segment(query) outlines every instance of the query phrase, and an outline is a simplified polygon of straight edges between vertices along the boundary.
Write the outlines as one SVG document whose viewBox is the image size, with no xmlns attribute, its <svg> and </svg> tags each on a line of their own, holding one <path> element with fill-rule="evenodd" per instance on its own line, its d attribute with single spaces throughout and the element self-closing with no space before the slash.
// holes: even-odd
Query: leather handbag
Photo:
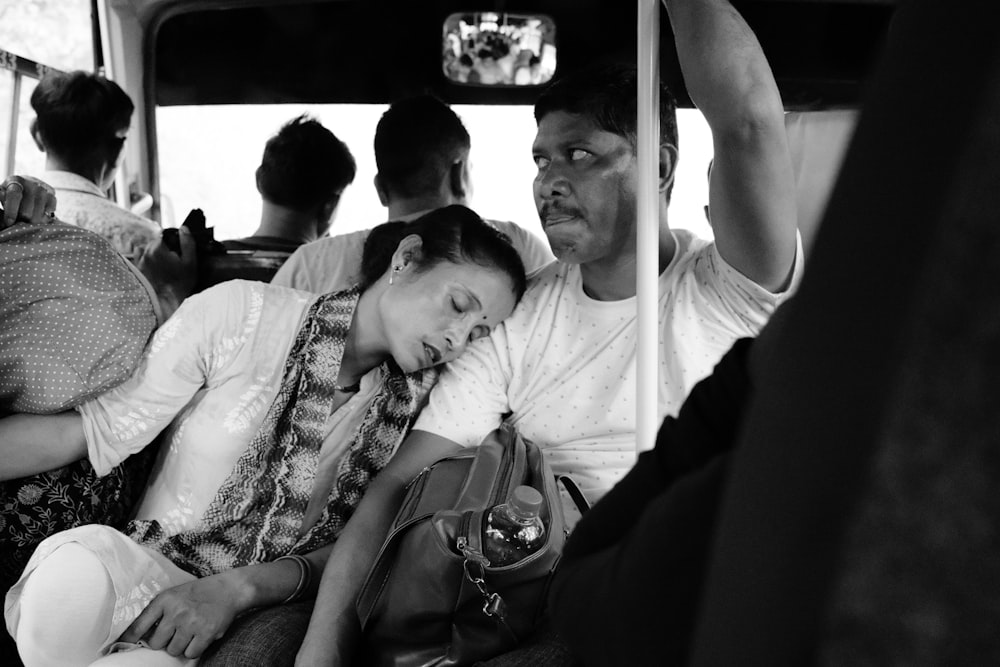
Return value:
<svg viewBox="0 0 1000 667">
<path fill-rule="evenodd" d="M 478 448 L 440 460 L 422 471 L 410 484 L 398 514 L 360 594 L 357 607 L 364 634 L 364 664 L 375 666 L 411 667 L 467 665 L 499 655 L 511 649 L 534 631 L 544 611 L 549 583 L 561 555 L 567 534 L 557 483 L 538 446 L 520 437 L 512 426 L 506 424 L 488 436 Z M 528 557 L 504 567 L 492 567 L 483 553 L 483 527 L 490 508 L 506 501 L 515 486 L 527 484 L 541 492 L 544 500 L 541 516 L 546 528 L 545 543 Z"/>
</svg>

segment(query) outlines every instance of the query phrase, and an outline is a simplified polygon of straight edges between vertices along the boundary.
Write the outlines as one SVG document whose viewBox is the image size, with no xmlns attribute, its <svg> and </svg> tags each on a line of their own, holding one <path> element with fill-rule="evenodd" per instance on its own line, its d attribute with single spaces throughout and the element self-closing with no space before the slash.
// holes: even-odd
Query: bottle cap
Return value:
<svg viewBox="0 0 1000 667">
<path fill-rule="evenodd" d="M 523 515 L 528 515 L 537 516 L 540 512 L 541 507 L 544 501 L 541 493 L 531 486 L 521 485 L 514 489 L 509 500 L 510 505 L 519 513 Z"/>
</svg>

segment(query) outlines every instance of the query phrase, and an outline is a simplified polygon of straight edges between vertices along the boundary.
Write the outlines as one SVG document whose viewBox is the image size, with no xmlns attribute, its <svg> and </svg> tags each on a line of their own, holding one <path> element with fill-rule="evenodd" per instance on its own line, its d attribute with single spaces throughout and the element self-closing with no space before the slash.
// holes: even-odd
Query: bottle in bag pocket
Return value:
<svg viewBox="0 0 1000 667">
<path fill-rule="evenodd" d="M 489 559 L 491 567 L 500 567 L 512 564 L 531 554 L 544 544 L 545 528 L 540 517 L 541 508 L 544 501 L 540 492 L 529 486 L 523 485 L 515 488 L 507 502 L 496 506 L 490 510 L 484 528 L 484 555 Z"/>
</svg>

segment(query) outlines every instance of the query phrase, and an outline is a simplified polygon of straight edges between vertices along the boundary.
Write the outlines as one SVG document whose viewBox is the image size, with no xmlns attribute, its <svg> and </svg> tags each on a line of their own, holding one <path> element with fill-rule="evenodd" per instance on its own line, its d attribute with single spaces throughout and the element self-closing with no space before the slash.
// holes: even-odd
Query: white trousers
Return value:
<svg viewBox="0 0 1000 667">
<path fill-rule="evenodd" d="M 9 629 L 17 643 L 19 653 L 26 667 L 84 667 L 88 665 L 115 667 L 130 665 L 146 667 L 191 667 L 197 660 L 173 657 L 164 651 L 154 651 L 146 647 L 116 642 L 117 638 L 159 591 L 193 579 L 192 575 L 181 570 L 158 554 L 153 555 L 133 543 L 123 535 L 106 527 L 87 526 L 101 531 L 100 538 L 107 538 L 111 532 L 114 542 L 124 545 L 130 558 L 122 559 L 120 553 L 96 549 L 87 541 L 58 541 L 48 549 L 39 548 L 21 579 L 8 595 L 5 612 Z M 130 569 L 134 571 L 135 580 L 127 587 L 123 582 Z"/>
</svg>

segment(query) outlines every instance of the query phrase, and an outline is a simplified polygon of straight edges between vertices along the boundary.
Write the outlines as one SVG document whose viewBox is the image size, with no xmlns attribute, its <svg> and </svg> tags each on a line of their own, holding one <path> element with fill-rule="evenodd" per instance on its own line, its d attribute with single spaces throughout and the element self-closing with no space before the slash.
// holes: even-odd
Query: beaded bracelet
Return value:
<svg viewBox="0 0 1000 667">
<path fill-rule="evenodd" d="M 283 560 L 292 560 L 299 566 L 299 579 L 295 589 L 281 604 L 286 604 L 298 600 L 308 589 L 311 582 L 312 575 L 312 571 L 310 563 L 305 557 L 298 555 L 286 555 L 278 557 L 275 562 Z"/>
</svg>

